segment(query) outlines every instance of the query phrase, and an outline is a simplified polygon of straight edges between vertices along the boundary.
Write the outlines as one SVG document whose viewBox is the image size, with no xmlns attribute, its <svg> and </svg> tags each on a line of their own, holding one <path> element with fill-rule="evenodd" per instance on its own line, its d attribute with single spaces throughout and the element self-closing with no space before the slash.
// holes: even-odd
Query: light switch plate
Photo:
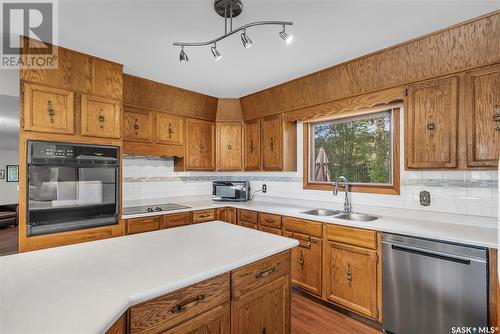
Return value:
<svg viewBox="0 0 500 334">
<path fill-rule="evenodd" d="M 426 191 L 421 191 L 420 194 L 420 205 L 425 206 L 430 206 L 431 202 L 431 197 L 430 192 Z"/>
</svg>

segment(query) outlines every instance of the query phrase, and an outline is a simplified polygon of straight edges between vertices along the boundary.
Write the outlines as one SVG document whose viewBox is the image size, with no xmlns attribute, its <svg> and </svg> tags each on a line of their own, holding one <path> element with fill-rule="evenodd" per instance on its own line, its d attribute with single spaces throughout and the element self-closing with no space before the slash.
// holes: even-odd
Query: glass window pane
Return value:
<svg viewBox="0 0 500 334">
<path fill-rule="evenodd" d="M 310 146 L 312 154 L 310 166 L 310 180 L 316 182 L 333 182 L 338 176 L 343 175 L 352 183 L 371 184 L 392 184 L 392 136 L 391 132 L 392 110 L 388 110 L 383 112 L 356 117 L 340 119 L 315 124 L 311 125 L 311 139 Z"/>
</svg>

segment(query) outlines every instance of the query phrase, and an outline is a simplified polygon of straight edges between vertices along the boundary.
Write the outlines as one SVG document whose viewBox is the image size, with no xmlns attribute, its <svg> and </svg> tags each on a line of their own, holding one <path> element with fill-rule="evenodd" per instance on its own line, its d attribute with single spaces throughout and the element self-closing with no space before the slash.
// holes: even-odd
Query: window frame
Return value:
<svg viewBox="0 0 500 334">
<path fill-rule="evenodd" d="M 392 121 L 391 125 L 392 143 L 392 150 L 391 154 L 392 162 L 392 174 L 391 176 L 392 184 L 350 184 L 349 187 L 351 192 L 369 193 L 393 195 L 400 195 L 400 107 L 396 107 L 388 105 L 384 108 L 379 107 L 359 112 L 351 112 L 319 119 L 311 120 L 303 123 L 303 189 L 333 191 L 335 188 L 333 179 L 330 183 L 325 183 L 310 181 L 309 176 L 311 172 L 311 155 L 310 138 L 311 126 L 315 124 L 339 119 L 352 118 L 378 113 L 382 111 L 392 109 Z"/>
</svg>

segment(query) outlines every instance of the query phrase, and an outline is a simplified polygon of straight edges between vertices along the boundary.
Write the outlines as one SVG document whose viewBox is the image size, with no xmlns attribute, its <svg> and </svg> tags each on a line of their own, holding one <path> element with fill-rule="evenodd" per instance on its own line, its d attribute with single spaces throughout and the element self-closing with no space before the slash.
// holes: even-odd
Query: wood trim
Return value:
<svg viewBox="0 0 500 334">
<path fill-rule="evenodd" d="M 416 82 L 460 72 L 500 62 L 500 9 L 482 16 L 372 53 L 371 53 L 325 69 L 240 98 L 245 120 L 253 119 L 303 108 L 362 94 L 405 85 Z"/>
<path fill-rule="evenodd" d="M 358 185 L 354 184 L 349 186 L 351 192 L 355 192 L 381 194 L 392 195 L 400 195 L 400 108 L 394 108 L 393 111 L 392 134 L 393 138 L 392 149 L 392 176 L 393 184 L 385 186 L 383 185 Z M 332 191 L 336 188 L 333 184 L 315 183 L 309 181 L 309 175 L 310 171 L 309 164 L 309 157 L 310 153 L 309 146 L 309 139 L 310 123 L 303 123 L 303 188 L 306 189 Z M 341 118 L 339 117 L 333 117 L 329 119 Z M 368 111 L 363 114 L 369 113 Z"/>
<path fill-rule="evenodd" d="M 156 144 L 140 142 L 124 141 L 123 144 L 123 149 L 124 153 L 133 155 L 146 156 L 150 155 L 155 156 L 172 156 L 176 157 L 181 158 L 185 156 L 185 146 Z"/>
</svg>

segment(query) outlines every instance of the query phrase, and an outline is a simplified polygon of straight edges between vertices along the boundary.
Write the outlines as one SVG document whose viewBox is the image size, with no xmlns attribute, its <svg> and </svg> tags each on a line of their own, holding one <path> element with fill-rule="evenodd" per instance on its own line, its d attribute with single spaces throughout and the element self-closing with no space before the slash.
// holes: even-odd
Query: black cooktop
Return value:
<svg viewBox="0 0 500 334">
<path fill-rule="evenodd" d="M 123 208 L 123 214 L 126 215 L 138 214 L 145 213 L 158 212 L 160 213 L 165 211 L 169 211 L 182 209 L 186 209 L 190 208 L 190 207 L 177 204 L 173 203 L 165 203 L 163 204 L 158 204 L 142 206 L 128 207 Z"/>
</svg>

